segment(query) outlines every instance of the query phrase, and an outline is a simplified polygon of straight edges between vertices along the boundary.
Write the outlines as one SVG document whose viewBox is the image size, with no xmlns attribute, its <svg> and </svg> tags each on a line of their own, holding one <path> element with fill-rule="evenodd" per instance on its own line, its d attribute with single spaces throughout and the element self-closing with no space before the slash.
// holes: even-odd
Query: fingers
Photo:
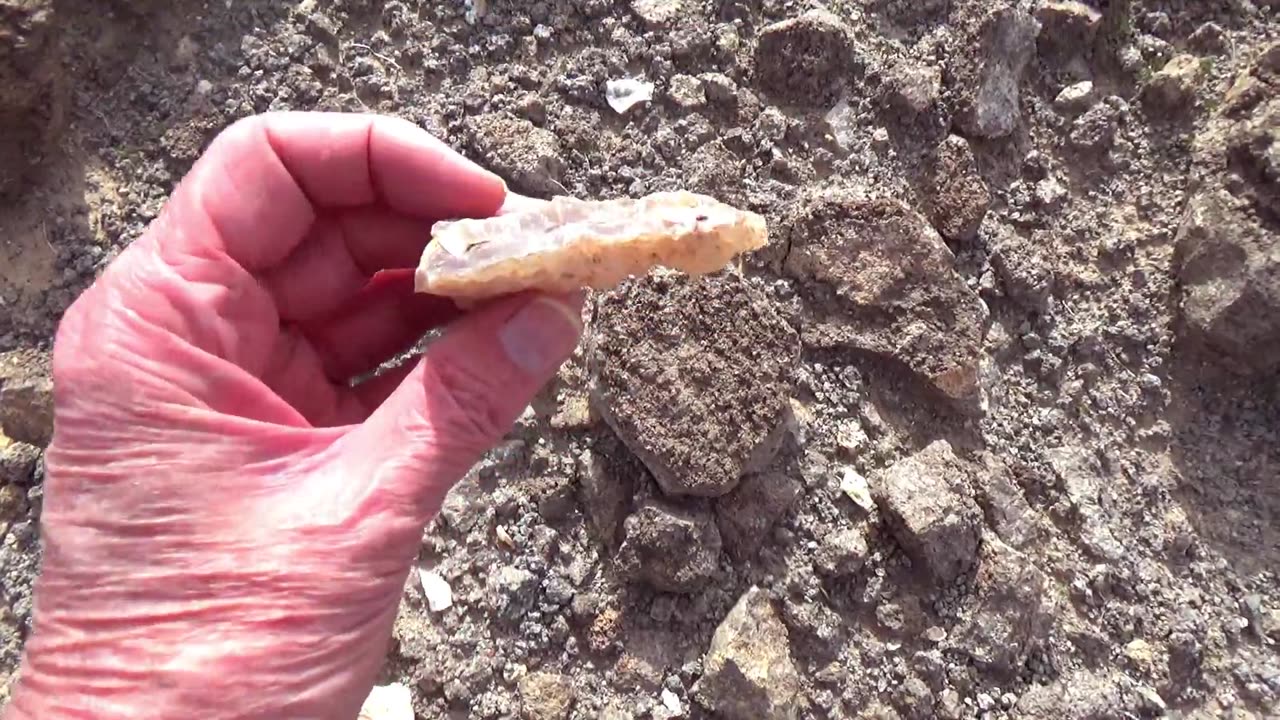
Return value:
<svg viewBox="0 0 1280 720">
<path fill-rule="evenodd" d="M 350 422 L 363 422 L 387 400 L 415 368 L 419 357 L 415 357 L 412 361 L 388 370 L 357 385 L 349 390 L 357 402 L 353 403 L 362 409 L 364 413 Z"/>
<path fill-rule="evenodd" d="M 328 316 L 360 293 L 374 274 L 384 269 L 416 267 L 419 258 L 429 239 L 430 223 L 376 207 L 352 209 L 324 219 L 313 227 L 306 238 L 284 261 L 262 274 L 263 283 L 274 297 L 281 320 L 288 321 L 316 320 Z"/>
<path fill-rule="evenodd" d="M 374 490 L 389 493 L 403 503 L 412 503 L 426 521 L 439 505 L 445 493 L 487 449 L 499 442 L 541 387 L 553 377 L 562 363 L 573 353 L 581 334 L 582 295 L 566 297 L 523 295 L 505 299 L 471 313 L 456 321 L 441 338 L 429 346 L 423 358 L 368 420 L 340 441 L 339 453 L 352 453 L 369 465 L 367 475 L 383 485 Z"/>
<path fill-rule="evenodd" d="M 386 116 L 333 113 L 290 113 L 261 114 L 238 122 L 218 136 L 185 179 L 172 204 L 179 208 L 187 232 L 169 233 L 163 240 L 194 254 L 222 253 L 250 271 L 259 272 L 283 262 L 303 239 L 320 209 L 352 208 L 377 203 L 399 213 L 419 219 L 492 215 L 502 204 L 506 189 L 501 180 L 452 151 L 447 145 L 407 121 Z M 352 249 L 352 257 L 362 257 L 363 249 Z M 359 242 L 364 236 L 346 238 Z"/>
<path fill-rule="evenodd" d="M 352 409 L 354 404 L 345 389 L 332 383 L 325 374 L 321 358 L 310 342 L 295 329 L 285 328 L 278 334 L 270 362 L 259 378 L 282 400 L 287 403 L 313 427 L 324 427 L 350 422 L 358 422 L 363 416 Z"/>
<path fill-rule="evenodd" d="M 449 299 L 413 292 L 413 270 L 404 269 L 381 273 L 352 300 L 335 313 L 318 322 L 303 324 L 303 331 L 316 349 L 328 378 L 338 383 L 372 370 L 395 355 L 408 349 L 429 330 L 450 322 L 461 313 Z"/>
<path fill-rule="evenodd" d="M 520 194 L 508 191 L 501 207 L 496 214 L 503 215 L 524 211 L 532 210 L 542 205 L 547 203 L 547 201 L 522 195 Z"/>
</svg>

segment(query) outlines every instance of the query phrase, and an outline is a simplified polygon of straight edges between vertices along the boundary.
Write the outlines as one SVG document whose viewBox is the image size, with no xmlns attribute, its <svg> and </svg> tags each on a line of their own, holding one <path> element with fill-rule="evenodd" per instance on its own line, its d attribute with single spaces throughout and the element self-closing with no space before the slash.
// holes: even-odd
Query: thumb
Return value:
<svg viewBox="0 0 1280 720">
<path fill-rule="evenodd" d="M 368 469 L 376 492 L 390 492 L 397 503 L 410 503 L 421 513 L 433 516 L 448 491 L 484 453 L 502 440 L 537 393 L 573 353 L 581 336 L 583 296 L 578 293 L 568 296 L 527 294 L 505 299 L 469 313 L 453 323 L 442 336 L 432 343 L 414 370 L 368 420 L 344 438 L 345 452 L 356 453 L 372 466 Z"/>
</svg>

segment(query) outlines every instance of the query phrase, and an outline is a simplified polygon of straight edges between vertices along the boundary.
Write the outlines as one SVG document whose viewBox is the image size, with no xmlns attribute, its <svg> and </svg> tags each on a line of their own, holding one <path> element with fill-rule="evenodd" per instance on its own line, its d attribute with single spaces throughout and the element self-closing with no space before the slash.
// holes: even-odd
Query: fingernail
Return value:
<svg viewBox="0 0 1280 720">
<path fill-rule="evenodd" d="M 581 312 L 568 303 L 550 297 L 540 296 L 533 300 L 506 322 L 499 332 L 499 340 L 510 360 L 517 366 L 531 375 L 544 375 L 554 372 L 573 352 L 582 330 Z"/>
</svg>

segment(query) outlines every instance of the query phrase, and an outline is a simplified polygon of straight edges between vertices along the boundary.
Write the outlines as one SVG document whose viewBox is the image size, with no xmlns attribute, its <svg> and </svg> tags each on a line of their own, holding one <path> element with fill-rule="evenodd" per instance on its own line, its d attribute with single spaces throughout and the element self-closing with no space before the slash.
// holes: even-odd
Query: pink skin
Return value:
<svg viewBox="0 0 1280 720">
<path fill-rule="evenodd" d="M 410 272 L 374 273 L 415 266 L 434 218 L 494 215 L 509 199 L 504 184 L 408 122 L 366 115 L 291 113 L 250 117 L 222 133 L 179 186 L 162 215 L 66 313 L 55 340 L 55 433 L 48 451 L 42 529 L 46 549 L 21 676 L 5 718 L 354 718 L 385 656 L 394 616 L 423 531 L 447 492 L 483 452 L 498 442 L 578 343 L 582 297 L 508 297 L 461 316 L 448 301 L 412 294 Z M 448 321 L 449 327 L 420 360 L 385 378 L 351 389 L 345 381 L 406 348 L 430 326 Z"/>
</svg>

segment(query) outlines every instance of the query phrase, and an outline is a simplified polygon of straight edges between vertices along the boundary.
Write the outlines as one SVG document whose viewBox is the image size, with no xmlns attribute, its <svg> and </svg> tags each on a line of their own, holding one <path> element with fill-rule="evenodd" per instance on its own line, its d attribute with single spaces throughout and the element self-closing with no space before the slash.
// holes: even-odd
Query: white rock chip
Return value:
<svg viewBox="0 0 1280 720">
<path fill-rule="evenodd" d="M 358 715 L 356 720 L 414 720 L 415 716 L 410 689 L 405 685 L 394 683 L 386 686 L 375 686 L 366 699 Z"/>
<path fill-rule="evenodd" d="M 430 610 L 434 612 L 440 612 L 452 606 L 452 590 L 450 585 L 442 576 L 437 573 L 423 569 L 419 569 L 419 579 Z"/>
<path fill-rule="evenodd" d="M 612 109 L 619 114 L 625 113 L 632 107 L 642 102 L 652 101 L 654 90 L 653 83 L 630 78 L 611 80 L 606 83 L 606 100 Z"/>
</svg>

